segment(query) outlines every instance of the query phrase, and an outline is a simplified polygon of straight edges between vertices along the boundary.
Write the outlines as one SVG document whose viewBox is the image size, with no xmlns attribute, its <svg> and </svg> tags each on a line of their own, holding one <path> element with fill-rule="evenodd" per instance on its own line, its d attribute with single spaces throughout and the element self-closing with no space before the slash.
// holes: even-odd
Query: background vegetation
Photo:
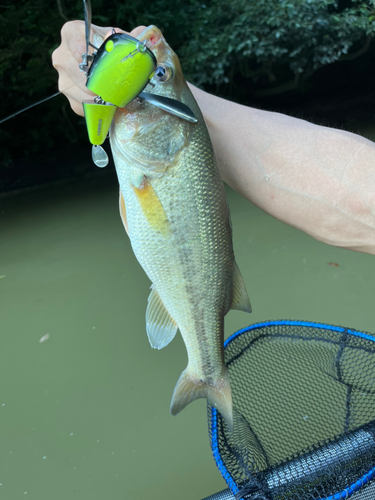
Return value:
<svg viewBox="0 0 375 500">
<path fill-rule="evenodd" d="M 373 123 L 375 98 L 373 63 L 374 59 L 375 9 L 372 1 L 344 0 L 187 0 L 182 2 L 167 0 L 136 0 L 132 2 L 92 0 L 93 22 L 100 25 L 117 26 L 129 30 L 140 24 L 156 24 L 162 29 L 168 41 L 179 55 L 187 79 L 211 92 L 248 105 L 289 113 L 329 125 L 356 130 L 358 121 Z M 82 0 L 4 0 L 0 7 L 0 84 L 2 99 L 0 119 L 57 91 L 57 74 L 51 64 L 51 54 L 60 42 L 60 29 L 66 20 L 83 19 Z M 95 170 L 91 162 L 84 120 L 74 115 L 64 97 L 60 96 L 0 125 L 0 191 L 17 189 Z"/>
</svg>

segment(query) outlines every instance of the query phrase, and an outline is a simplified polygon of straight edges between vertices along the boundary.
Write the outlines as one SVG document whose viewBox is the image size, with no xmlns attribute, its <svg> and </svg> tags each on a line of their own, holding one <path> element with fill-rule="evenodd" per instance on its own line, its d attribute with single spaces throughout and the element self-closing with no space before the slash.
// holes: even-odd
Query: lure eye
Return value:
<svg viewBox="0 0 375 500">
<path fill-rule="evenodd" d="M 156 81 L 160 82 L 164 82 L 168 81 L 171 77 L 172 75 L 172 71 L 170 67 L 169 66 L 159 65 L 156 69 L 153 77 Z"/>
</svg>

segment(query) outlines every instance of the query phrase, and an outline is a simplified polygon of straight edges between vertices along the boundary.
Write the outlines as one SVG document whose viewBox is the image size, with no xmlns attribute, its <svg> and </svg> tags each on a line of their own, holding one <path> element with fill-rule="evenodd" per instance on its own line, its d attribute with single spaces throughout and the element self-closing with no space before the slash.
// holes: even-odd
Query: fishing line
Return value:
<svg viewBox="0 0 375 500">
<path fill-rule="evenodd" d="M 65 93 L 67 91 L 83 82 L 88 80 L 92 75 L 86 76 L 61 91 L 59 91 L 54 94 L 32 104 L 12 114 L 11 115 L 0 120 L 0 124 L 1 124 L 22 113 L 36 106 L 56 97 L 61 94 Z M 108 71 L 108 69 L 113 68 L 117 65 L 123 62 L 130 57 L 133 57 L 134 53 L 139 52 L 139 50 L 137 49 L 127 54 L 129 55 L 118 61 L 113 64 L 113 65 L 106 68 L 101 71 L 97 71 L 96 74 L 100 74 L 101 72 Z M 138 42 L 141 43 L 143 42 Z"/>
<path fill-rule="evenodd" d="M 0 120 L 0 124 L 3 123 L 12 118 L 42 103 L 55 97 L 62 93 L 60 91 L 56 93 L 39 101 L 24 108 L 20 110 L 5 118 Z M 75 83 L 73 86 L 76 85 Z"/>
<path fill-rule="evenodd" d="M 30 109 L 59 95 L 62 94 L 86 80 L 86 77 L 74 83 L 61 91 L 59 91 L 54 94 L 34 103 L 14 113 L 7 117 L 0 120 L 0 124 L 5 122 L 18 115 Z"/>
</svg>

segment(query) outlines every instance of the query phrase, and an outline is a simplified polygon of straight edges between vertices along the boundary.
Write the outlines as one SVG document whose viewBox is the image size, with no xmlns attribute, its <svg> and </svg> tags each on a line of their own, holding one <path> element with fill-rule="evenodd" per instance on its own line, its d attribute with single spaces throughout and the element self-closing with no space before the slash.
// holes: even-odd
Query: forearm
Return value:
<svg viewBox="0 0 375 500">
<path fill-rule="evenodd" d="M 318 240 L 334 245 L 375 254 L 375 144 L 359 136 L 344 131 L 318 126 L 308 122 L 276 113 L 266 112 L 242 106 L 216 97 L 190 86 L 205 117 L 211 136 L 223 179 L 241 194 L 270 214 L 283 221 L 306 232 Z"/>
</svg>

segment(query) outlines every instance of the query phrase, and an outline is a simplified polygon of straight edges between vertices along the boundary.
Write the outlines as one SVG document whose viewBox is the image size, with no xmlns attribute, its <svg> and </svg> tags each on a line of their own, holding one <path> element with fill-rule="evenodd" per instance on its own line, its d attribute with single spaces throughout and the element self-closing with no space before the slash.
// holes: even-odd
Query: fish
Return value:
<svg viewBox="0 0 375 500">
<path fill-rule="evenodd" d="M 134 100 L 124 108 L 117 110 L 110 131 L 110 142 L 120 187 L 120 213 L 134 253 L 152 283 L 146 311 L 146 331 L 152 348 L 160 349 L 169 344 L 179 329 L 187 350 L 188 364 L 178 380 L 173 393 L 170 410 L 174 416 L 196 399 L 205 398 L 221 413 L 229 428 L 233 430 L 233 405 L 230 383 L 224 360 L 224 318 L 230 309 L 252 312 L 244 281 L 234 258 L 230 217 L 223 181 L 220 176 L 208 131 L 202 114 L 185 80 L 178 57 L 168 44 L 157 26 L 148 26 L 137 39 L 145 42 L 157 58 L 159 79 L 152 79 L 147 92 L 180 101 L 191 108 L 197 119 L 197 123 L 191 123 L 139 99 Z"/>
</svg>

